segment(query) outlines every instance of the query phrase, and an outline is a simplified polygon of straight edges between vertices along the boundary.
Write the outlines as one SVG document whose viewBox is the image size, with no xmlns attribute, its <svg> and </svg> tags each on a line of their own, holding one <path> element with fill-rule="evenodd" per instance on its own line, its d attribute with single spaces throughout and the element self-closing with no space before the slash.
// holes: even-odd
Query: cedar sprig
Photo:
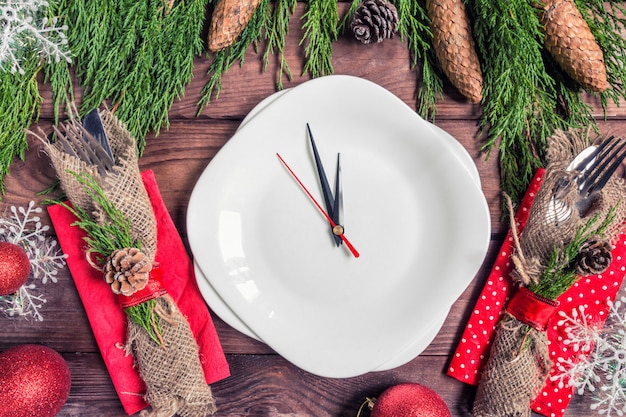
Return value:
<svg viewBox="0 0 626 417">
<path fill-rule="evenodd" d="M 22 61 L 21 67 L 24 71 L 24 75 L 17 72 L 4 71 L 0 70 L 0 116 L 0 193 L 4 195 L 4 178 L 9 172 L 10 167 L 16 158 L 24 159 L 26 150 L 28 146 L 26 130 L 39 116 L 40 105 L 43 100 L 39 93 L 37 76 L 42 67 L 38 57 L 34 56 L 30 59 Z"/>
<path fill-rule="evenodd" d="M 536 283 L 529 284 L 528 289 L 536 294 L 548 299 L 555 300 L 573 285 L 577 279 L 577 275 L 575 271 L 575 263 L 583 243 L 593 235 L 603 235 L 615 218 L 616 212 L 616 207 L 613 207 L 599 226 L 595 227 L 599 219 L 599 215 L 593 216 L 583 225 L 578 228 L 571 242 L 567 244 L 561 252 L 556 247 L 552 253 L 547 266 Z"/>
<path fill-rule="evenodd" d="M 60 203 L 69 210 L 77 217 L 77 221 L 72 225 L 79 227 L 87 233 L 85 240 L 88 246 L 87 254 L 96 256 L 95 261 L 102 262 L 116 250 L 124 248 L 134 248 L 141 249 L 141 242 L 133 238 L 131 232 L 131 222 L 110 200 L 102 188 L 97 182 L 93 176 L 85 173 L 72 173 L 78 182 L 83 186 L 85 191 L 106 216 L 107 221 L 100 223 L 96 222 L 84 208 L 71 206 L 64 203 Z"/>
<path fill-rule="evenodd" d="M 410 69 L 416 68 L 421 60 L 422 66 L 418 76 L 418 87 L 416 93 L 418 113 L 425 119 L 434 119 L 437 112 L 436 102 L 443 98 L 443 80 L 440 73 L 436 71 L 436 60 L 433 55 L 432 46 L 432 34 L 429 27 L 430 22 L 422 2 L 415 0 L 392 0 L 398 11 L 398 32 L 400 39 L 406 42 L 410 57 Z"/>
<path fill-rule="evenodd" d="M 78 182 L 83 186 L 85 191 L 106 216 L 107 220 L 101 224 L 93 220 L 90 214 L 81 207 L 70 206 L 64 203 L 59 203 L 75 215 L 78 220 L 71 225 L 79 227 L 87 233 L 85 240 L 88 246 L 86 258 L 91 259 L 90 254 L 95 255 L 95 262 L 103 263 L 116 250 L 123 248 L 134 248 L 141 249 L 141 242 L 133 238 L 131 232 L 131 221 L 110 200 L 102 188 L 97 182 L 93 176 L 85 173 L 72 173 Z M 161 330 L 160 321 L 155 314 L 156 301 L 152 299 L 124 309 L 128 318 L 143 328 L 152 340 L 160 346 L 164 346 Z"/>
<path fill-rule="evenodd" d="M 156 299 L 152 299 L 124 309 L 125 312 L 129 319 L 136 323 L 138 325 L 145 329 L 150 338 L 161 347 L 165 347 L 165 343 L 162 336 L 162 328 L 160 324 L 160 320 L 155 312 L 156 303 Z"/>
<path fill-rule="evenodd" d="M 285 40 L 289 30 L 289 24 L 291 17 L 295 11 L 297 6 L 297 0 L 275 0 L 272 15 L 271 24 L 266 30 L 267 45 L 263 57 L 263 71 L 266 71 L 271 55 L 278 54 L 279 67 L 277 71 L 277 76 L 276 85 L 278 90 L 283 90 L 283 76 L 287 76 L 288 80 L 292 80 L 292 73 L 287 62 L 284 54 Z"/>
<path fill-rule="evenodd" d="M 332 64 L 332 43 L 338 39 L 338 32 L 339 20 L 337 0 L 308 0 L 305 11 L 301 18 L 303 22 L 302 27 L 304 33 L 299 45 L 304 47 L 304 51 L 305 61 L 303 70 L 303 74 L 309 74 L 314 78 L 332 74 L 334 70 Z"/>
<path fill-rule="evenodd" d="M 541 166 L 548 138 L 556 128 L 568 128 L 568 123 L 555 112 L 557 97 L 554 79 L 547 73 L 543 57 L 543 36 L 537 10 L 526 1 L 476 0 L 468 9 L 474 21 L 474 34 L 483 69 L 484 82 L 483 89 L 483 114 L 480 124 L 484 141 L 482 148 L 488 156 L 495 147 L 499 150 L 502 189 L 515 201 L 519 201 L 537 168 Z"/>
<path fill-rule="evenodd" d="M 67 0 L 60 8 L 61 14 L 67 16 L 69 46 L 75 52 L 75 71 L 80 83 L 85 89 L 80 108 L 81 114 L 88 112 L 106 100 L 110 101 L 117 116 L 137 139 L 137 146 L 140 153 L 145 145 L 145 136 L 150 131 L 159 132 L 161 128 L 168 125 L 168 112 L 175 99 L 183 95 L 184 88 L 191 80 L 194 58 L 202 52 L 203 45 L 201 35 L 204 22 L 205 0 L 194 0 L 175 3 L 171 10 L 163 0 L 136 1 L 124 0 L 113 2 L 106 0 Z M 61 87 L 55 91 L 63 91 Z"/>
<path fill-rule="evenodd" d="M 260 42 L 263 38 L 264 31 L 269 25 L 271 18 L 271 9 L 269 4 L 269 0 L 262 0 L 253 14 L 250 20 L 241 33 L 238 40 L 228 47 L 216 52 L 213 56 L 211 64 L 207 72 L 208 80 L 202 90 L 200 99 L 198 102 L 198 108 L 197 115 L 199 116 L 213 98 L 218 99 L 222 86 L 222 77 L 238 60 L 241 67 L 244 64 L 246 52 L 251 45 L 256 52 Z"/>
</svg>

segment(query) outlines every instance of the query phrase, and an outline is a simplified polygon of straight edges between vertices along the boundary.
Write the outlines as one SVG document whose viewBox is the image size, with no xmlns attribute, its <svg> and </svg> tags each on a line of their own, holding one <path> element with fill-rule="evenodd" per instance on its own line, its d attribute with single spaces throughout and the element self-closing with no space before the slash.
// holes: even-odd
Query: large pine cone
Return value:
<svg viewBox="0 0 626 417">
<path fill-rule="evenodd" d="M 584 88 L 590 91 L 601 92 L 609 87 L 603 53 L 586 22 L 572 0 L 554 0 L 546 2 L 542 19 L 545 30 L 545 47 L 564 71 Z"/>
<path fill-rule="evenodd" d="M 431 22 L 432 41 L 435 54 L 443 72 L 460 93 L 474 103 L 482 101 L 483 77 L 471 29 L 471 24 L 466 12 L 463 0 L 426 0 L 426 11 Z"/>
<path fill-rule="evenodd" d="M 603 272 L 608 268 L 612 261 L 611 244 L 607 241 L 599 237 L 591 237 L 583 243 L 579 251 L 578 260 L 576 267 L 576 271 L 578 275 L 586 276 L 599 274 Z"/>
<path fill-rule="evenodd" d="M 396 7 L 392 4 L 385 0 L 366 0 L 360 4 L 353 17 L 351 23 L 351 28 L 356 38 L 364 44 L 368 44 L 373 41 L 378 43 L 384 40 L 393 38 L 398 26 L 398 15 Z"/>
<path fill-rule="evenodd" d="M 105 280 L 111 287 L 113 293 L 129 296 L 142 289 L 147 285 L 149 274 L 152 268 L 152 262 L 146 255 L 136 248 L 124 248 L 113 252 L 106 261 L 104 268 L 104 274 Z"/>
</svg>

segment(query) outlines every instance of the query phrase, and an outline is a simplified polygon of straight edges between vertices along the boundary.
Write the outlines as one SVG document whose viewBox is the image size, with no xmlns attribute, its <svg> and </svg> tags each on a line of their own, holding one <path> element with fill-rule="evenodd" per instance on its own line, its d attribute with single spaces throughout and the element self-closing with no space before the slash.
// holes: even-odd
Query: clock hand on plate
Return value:
<svg viewBox="0 0 626 417">
<path fill-rule="evenodd" d="M 289 166 L 280 155 L 279 153 L 275 153 L 281 162 L 300 186 L 305 192 L 315 205 L 321 212 L 332 227 L 334 233 L 338 234 L 339 238 L 344 242 L 350 251 L 355 257 L 359 257 L 361 255 L 359 253 L 345 236 L 343 232 L 343 228 L 339 225 L 338 226 L 317 201 L 300 180 Z"/>
<path fill-rule="evenodd" d="M 345 232 L 343 225 L 341 225 L 340 217 L 340 213 L 342 206 L 342 195 L 340 173 L 340 155 L 338 152 L 337 157 L 336 175 L 335 182 L 335 195 L 334 202 L 331 216 L 333 220 L 338 226 L 335 226 L 341 228 L 341 233 Z M 338 247 L 342 241 L 335 239 Z M 336 232 L 333 227 L 333 236 L 337 236 Z"/>
<path fill-rule="evenodd" d="M 329 183 L 320 157 L 317 148 L 309 123 L 306 124 L 311 145 L 314 156 L 320 183 L 326 207 L 327 212 L 336 224 L 340 226 L 339 211 L 339 196 L 338 192 L 339 184 L 339 157 L 338 155 L 337 168 L 337 174 L 335 186 L 335 199 L 333 197 Z M 339 246 L 342 241 L 334 230 L 331 230 L 335 243 Z"/>
</svg>

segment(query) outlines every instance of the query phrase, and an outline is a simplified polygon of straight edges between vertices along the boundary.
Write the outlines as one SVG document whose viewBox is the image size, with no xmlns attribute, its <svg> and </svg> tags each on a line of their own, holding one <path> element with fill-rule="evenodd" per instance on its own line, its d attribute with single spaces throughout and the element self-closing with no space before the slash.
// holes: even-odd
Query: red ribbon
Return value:
<svg viewBox="0 0 626 417">
<path fill-rule="evenodd" d="M 156 265 L 150 272 L 147 284 L 143 289 L 136 292 L 129 296 L 119 294 L 118 297 L 119 302 L 122 308 L 129 308 L 166 294 L 166 291 L 163 285 L 163 274 L 161 268 Z"/>
<path fill-rule="evenodd" d="M 510 301 L 506 310 L 509 313 L 521 322 L 530 326 L 539 331 L 545 331 L 547 327 L 548 321 L 553 314 L 559 304 L 557 301 L 545 298 L 534 293 L 525 287 L 520 287 Z"/>
</svg>

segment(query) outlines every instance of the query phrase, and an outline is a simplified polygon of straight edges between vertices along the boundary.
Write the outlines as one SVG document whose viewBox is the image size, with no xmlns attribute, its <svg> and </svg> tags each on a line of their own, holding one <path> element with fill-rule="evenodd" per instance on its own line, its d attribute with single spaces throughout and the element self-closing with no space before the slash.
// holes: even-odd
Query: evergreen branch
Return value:
<svg viewBox="0 0 626 417">
<path fill-rule="evenodd" d="M 430 21 L 420 1 L 416 0 L 394 0 L 393 2 L 398 12 L 398 33 L 402 41 L 406 41 L 411 60 L 410 64 L 411 68 L 416 67 L 420 58 L 424 59 L 427 53 L 431 48 L 432 34 L 429 29 Z"/>
<path fill-rule="evenodd" d="M 484 82 L 483 93 L 484 108 L 481 123 L 481 133 L 484 139 L 482 149 L 489 155 L 493 148 L 498 147 L 500 152 L 501 183 L 503 191 L 510 195 L 514 201 L 519 201 L 537 168 L 541 165 L 548 138 L 556 128 L 566 128 L 569 124 L 556 113 L 557 92 L 554 79 L 548 75 L 543 58 L 543 36 L 537 10 L 525 1 L 512 2 L 500 0 L 477 0 L 471 3 L 471 12 L 474 19 L 474 33 L 479 54 L 482 58 Z"/>
<path fill-rule="evenodd" d="M 66 106 L 76 102 L 75 99 L 72 80 L 70 72 L 70 66 L 66 63 L 60 63 L 53 65 L 44 65 L 45 82 L 50 84 L 52 91 L 55 124 L 59 124 L 60 118 L 60 110 Z"/>
<path fill-rule="evenodd" d="M 417 105 L 417 112 L 425 119 L 434 119 L 437 112 L 436 104 L 439 99 L 443 98 L 443 80 L 441 76 L 435 69 L 437 65 L 432 52 L 432 34 L 429 27 L 430 21 L 421 2 L 417 0 L 393 0 L 398 11 L 398 32 L 401 40 L 406 41 L 410 56 L 410 65 L 411 69 L 415 68 L 421 59 L 423 63 L 421 72 L 418 77 L 418 87 L 416 91 Z"/>
<path fill-rule="evenodd" d="M 163 126 L 169 127 L 168 113 L 175 99 L 180 98 L 192 75 L 194 58 L 201 53 L 203 45 L 200 35 L 204 24 L 205 0 L 178 2 L 170 9 L 164 0 L 141 1 L 123 0 L 114 3 L 108 0 L 88 0 L 71 1 L 67 0 L 64 9 L 69 28 L 68 35 L 70 46 L 78 58 L 76 62 L 76 73 L 81 84 L 86 87 L 80 108 L 81 115 L 99 106 L 103 101 L 110 100 L 117 116 L 137 139 L 137 147 L 141 154 L 145 145 L 145 136 L 150 130 L 158 133 Z"/>
<path fill-rule="evenodd" d="M 278 90 L 283 90 L 283 85 L 282 81 L 285 74 L 290 81 L 292 78 L 292 74 L 284 55 L 285 40 L 289 30 L 289 24 L 291 16 L 296 11 L 297 0 L 275 0 L 274 7 L 272 15 L 271 24 L 266 31 L 267 43 L 266 49 L 263 56 L 263 71 L 266 71 L 269 61 L 270 54 L 278 53 L 279 59 L 279 68 L 277 72 L 277 86 Z"/>
<path fill-rule="evenodd" d="M 221 80 L 224 75 L 238 60 L 243 67 L 246 52 L 251 44 L 256 51 L 260 40 L 261 42 L 264 31 L 269 25 L 271 18 L 271 9 L 269 5 L 269 0 L 262 0 L 241 34 L 238 40 L 230 46 L 215 53 L 212 61 L 207 73 L 209 79 L 203 88 L 201 93 L 201 97 L 198 103 L 198 108 L 197 115 L 200 115 L 213 98 L 218 99 L 222 87 Z"/>
<path fill-rule="evenodd" d="M 81 207 L 73 207 L 63 203 L 59 203 L 75 215 L 78 220 L 71 225 L 79 227 L 87 233 L 85 240 L 88 246 L 87 255 L 96 254 L 95 261 L 103 263 L 115 250 L 126 248 L 134 248 L 141 249 L 141 242 L 132 238 L 131 227 L 131 221 L 111 202 L 106 194 L 94 177 L 88 174 L 72 173 L 96 205 L 104 213 L 106 221 L 102 223 L 96 222 L 86 210 Z M 152 299 L 124 309 L 128 318 L 143 328 L 152 340 L 160 346 L 164 346 L 159 318 L 155 314 L 156 301 Z"/>
<path fill-rule="evenodd" d="M 304 45 L 305 62 L 302 74 L 309 74 L 314 78 L 326 75 L 330 75 L 334 72 L 332 64 L 332 43 L 338 39 L 338 28 L 339 20 L 338 9 L 336 0 L 308 0 L 305 11 L 301 18 L 303 22 L 302 27 L 304 33 L 299 45 Z"/>
<path fill-rule="evenodd" d="M 443 78 L 435 68 L 434 60 L 429 52 L 425 58 L 424 57 L 421 75 L 421 81 L 417 93 L 417 98 L 418 106 L 417 111 L 420 116 L 427 120 L 434 120 L 437 113 L 437 101 L 443 98 Z"/>
<path fill-rule="evenodd" d="M 145 329 L 150 338 L 157 344 L 163 347 L 165 346 L 162 335 L 162 329 L 160 323 L 160 319 L 155 315 L 156 299 L 151 299 L 147 301 L 124 309 L 125 312 L 130 320 Z"/>
<path fill-rule="evenodd" d="M 571 287 L 577 279 L 577 275 L 575 271 L 575 263 L 579 254 L 581 247 L 590 236 L 595 235 L 603 235 L 606 230 L 611 224 L 615 218 L 617 207 L 613 207 L 609 212 L 601 224 L 597 228 L 593 228 L 599 219 L 599 215 L 593 216 L 583 225 L 578 228 L 571 242 L 566 245 L 561 253 L 556 247 L 552 253 L 550 259 L 546 268 L 540 277 L 537 283 L 531 283 L 528 287 L 531 291 L 545 298 L 553 300 L 557 299 L 561 294 Z"/>
<path fill-rule="evenodd" d="M 109 199 L 102 188 L 92 176 L 88 174 L 72 173 L 76 179 L 84 188 L 87 194 L 92 198 L 94 202 L 103 212 L 108 220 L 102 224 L 95 221 L 90 214 L 83 207 L 73 207 L 69 206 L 64 203 L 59 203 L 73 213 L 78 219 L 73 225 L 79 227 L 87 233 L 85 240 L 89 247 L 87 251 L 88 254 L 94 253 L 100 260 L 106 259 L 113 251 L 123 248 L 136 248 L 141 249 L 141 243 L 133 239 L 131 231 L 131 222 Z"/>
<path fill-rule="evenodd" d="M 10 167 L 16 158 L 24 159 L 28 145 L 26 131 L 30 125 L 38 120 L 40 106 L 43 100 L 39 93 L 37 75 L 42 67 L 37 56 L 33 55 L 30 59 L 23 61 L 21 67 L 24 73 L 5 71 L 0 70 L 0 193 L 4 195 L 4 178 L 9 172 Z"/>
</svg>

